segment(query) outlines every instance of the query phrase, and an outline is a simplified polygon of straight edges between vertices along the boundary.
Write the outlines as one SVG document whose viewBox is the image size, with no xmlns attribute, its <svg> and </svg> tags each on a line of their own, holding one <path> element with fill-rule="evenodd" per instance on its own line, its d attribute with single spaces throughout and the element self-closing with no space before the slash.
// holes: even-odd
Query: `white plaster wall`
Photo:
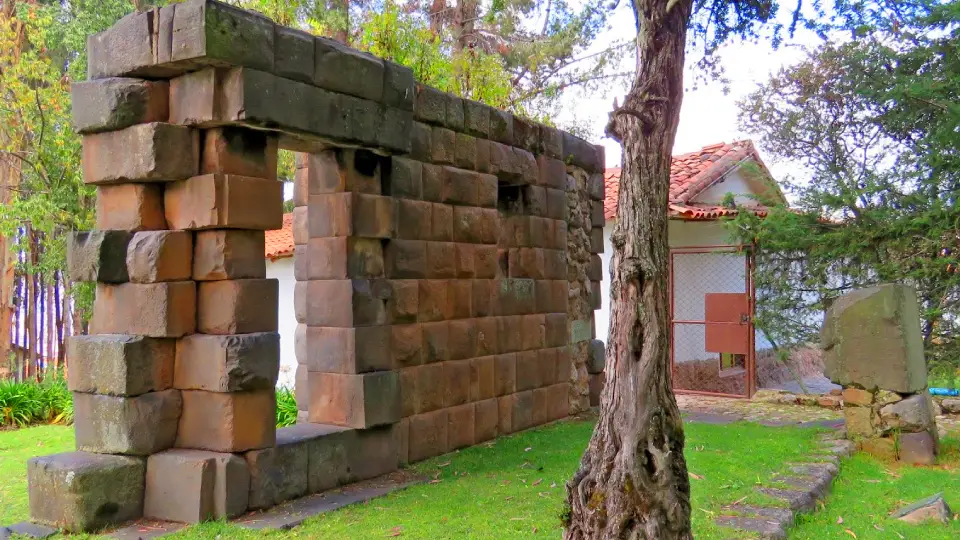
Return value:
<svg viewBox="0 0 960 540">
<path fill-rule="evenodd" d="M 731 193 L 735 194 L 734 199 L 737 204 L 748 206 L 754 206 L 760 203 L 752 196 L 760 186 L 756 186 L 745 178 L 740 170 L 736 170 L 729 173 L 696 196 L 693 201 L 698 203 L 713 204 L 721 204 L 727 193 Z"/>
<path fill-rule="evenodd" d="M 281 349 L 280 353 L 281 361 L 278 385 L 293 387 L 297 364 L 294 341 L 297 324 L 295 313 L 294 302 L 295 279 L 294 274 L 294 261 L 292 257 L 275 260 L 274 262 L 266 260 L 266 278 L 276 278 L 279 282 L 278 325 L 280 336 Z"/>
</svg>

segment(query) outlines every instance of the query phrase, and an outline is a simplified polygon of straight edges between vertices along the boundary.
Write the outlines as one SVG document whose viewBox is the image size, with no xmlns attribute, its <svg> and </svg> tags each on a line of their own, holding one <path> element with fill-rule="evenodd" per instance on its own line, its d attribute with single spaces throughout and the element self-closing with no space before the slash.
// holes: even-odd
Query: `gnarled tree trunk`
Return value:
<svg viewBox="0 0 960 540">
<path fill-rule="evenodd" d="M 623 152 L 617 220 L 613 235 L 611 322 L 607 347 L 606 381 L 601 400 L 600 417 L 577 474 L 567 483 L 569 512 L 565 539 L 663 539 L 692 538 L 690 519 L 690 486 L 683 452 L 684 440 L 681 417 L 673 394 L 669 358 L 667 209 L 671 156 L 680 113 L 686 30 L 691 11 L 692 0 L 633 0 L 637 29 L 637 73 L 623 105 L 612 112 L 606 133 L 622 143 Z"/>
</svg>

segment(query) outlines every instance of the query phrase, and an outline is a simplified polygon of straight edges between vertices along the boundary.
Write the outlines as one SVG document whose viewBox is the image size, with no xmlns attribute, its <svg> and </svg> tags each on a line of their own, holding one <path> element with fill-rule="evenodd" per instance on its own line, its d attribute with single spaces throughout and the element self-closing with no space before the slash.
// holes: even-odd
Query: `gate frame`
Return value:
<svg viewBox="0 0 960 540">
<path fill-rule="evenodd" d="M 670 320 L 669 326 L 670 344 L 670 360 L 671 376 L 675 376 L 675 333 L 674 329 L 677 324 L 693 324 L 706 325 L 707 321 L 681 320 L 675 320 L 674 316 L 675 308 L 675 293 L 674 272 L 675 256 L 680 255 L 706 253 L 742 253 L 744 257 L 745 271 L 745 293 L 748 297 L 749 314 L 750 318 L 748 334 L 749 338 L 745 377 L 746 377 L 746 394 L 735 394 L 698 390 L 681 389 L 672 384 L 674 394 L 698 395 L 744 399 L 750 399 L 756 391 L 756 361 L 755 338 L 756 327 L 754 323 L 756 312 L 755 308 L 756 294 L 753 276 L 754 272 L 754 255 L 750 245 L 718 244 L 716 245 L 701 245 L 674 247 L 669 247 L 669 262 L 668 269 Z"/>
</svg>

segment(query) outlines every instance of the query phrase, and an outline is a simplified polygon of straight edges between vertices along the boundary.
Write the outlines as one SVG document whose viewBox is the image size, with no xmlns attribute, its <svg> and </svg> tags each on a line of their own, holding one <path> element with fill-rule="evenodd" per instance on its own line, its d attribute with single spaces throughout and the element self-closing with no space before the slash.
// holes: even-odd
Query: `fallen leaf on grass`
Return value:
<svg viewBox="0 0 960 540">
<path fill-rule="evenodd" d="M 513 499 L 513 496 L 509 496 L 504 499 L 506 501 L 508 501 Z"/>
<path fill-rule="evenodd" d="M 905 537 L 901 534 L 898 532 L 894 531 L 894 532 L 901 540 L 905 540 Z"/>
<path fill-rule="evenodd" d="M 704 477 L 699 475 L 692 472 L 688 472 L 688 475 L 692 478 L 696 480 L 703 480 Z"/>
<path fill-rule="evenodd" d="M 512 521 L 521 521 L 527 519 L 525 518 L 519 517 L 515 517 L 510 519 Z"/>
<path fill-rule="evenodd" d="M 853 531 L 849 529 L 845 529 L 844 531 L 848 534 L 854 538 L 857 538 L 857 536 Z"/>
<path fill-rule="evenodd" d="M 525 448 L 524 452 L 528 452 L 532 450 L 532 447 L 529 447 Z"/>
<path fill-rule="evenodd" d="M 531 484 L 531 486 L 536 486 L 542 483 L 543 479 L 541 478 L 539 479 L 538 479 Z"/>
<path fill-rule="evenodd" d="M 884 531 L 884 528 L 876 524 L 873 524 L 873 527 L 878 531 Z"/>
<path fill-rule="evenodd" d="M 538 492 L 538 496 L 545 498 L 547 498 L 549 497 L 549 493 L 542 492 Z"/>
<path fill-rule="evenodd" d="M 538 531 L 537 527 L 536 526 L 532 527 L 532 533 L 537 533 Z"/>
<path fill-rule="evenodd" d="M 742 502 L 748 498 L 748 496 L 745 496 L 733 502 L 732 505 L 736 505 Z"/>
<path fill-rule="evenodd" d="M 452 462 L 450 461 L 447 461 L 447 462 L 436 465 L 440 468 L 443 468 L 449 466 Z"/>
<path fill-rule="evenodd" d="M 556 483 L 554 482 L 553 484 L 552 482 L 550 487 L 552 488 L 556 488 Z"/>
<path fill-rule="evenodd" d="M 430 481 L 429 484 L 438 484 L 442 482 L 442 480 L 438 479 L 434 479 Z"/>
<path fill-rule="evenodd" d="M 838 524 L 842 524 L 844 521 L 842 517 L 843 516 L 838 516 L 836 523 Z"/>
</svg>

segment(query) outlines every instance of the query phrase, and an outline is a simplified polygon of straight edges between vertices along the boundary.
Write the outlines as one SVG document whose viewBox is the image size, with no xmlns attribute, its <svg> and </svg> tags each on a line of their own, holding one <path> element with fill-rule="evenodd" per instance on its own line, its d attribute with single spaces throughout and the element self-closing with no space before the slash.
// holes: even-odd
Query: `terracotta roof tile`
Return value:
<svg viewBox="0 0 960 540">
<path fill-rule="evenodd" d="M 697 151 L 674 156 L 671 165 L 669 196 L 669 208 L 671 217 L 687 219 L 715 219 L 720 216 L 733 214 L 732 210 L 722 207 L 691 204 L 689 201 L 724 175 L 732 167 L 746 158 L 752 158 L 763 167 L 762 162 L 752 142 L 747 140 L 730 143 L 719 143 L 706 146 Z M 604 177 L 605 187 L 604 214 L 606 219 L 615 219 L 619 194 L 619 185 L 621 168 L 606 169 Z"/>
<path fill-rule="evenodd" d="M 293 213 L 287 213 L 283 215 L 283 225 L 281 229 L 265 231 L 265 258 L 274 261 L 283 258 L 292 257 L 294 254 L 294 244 L 292 227 L 293 223 Z"/>
</svg>

